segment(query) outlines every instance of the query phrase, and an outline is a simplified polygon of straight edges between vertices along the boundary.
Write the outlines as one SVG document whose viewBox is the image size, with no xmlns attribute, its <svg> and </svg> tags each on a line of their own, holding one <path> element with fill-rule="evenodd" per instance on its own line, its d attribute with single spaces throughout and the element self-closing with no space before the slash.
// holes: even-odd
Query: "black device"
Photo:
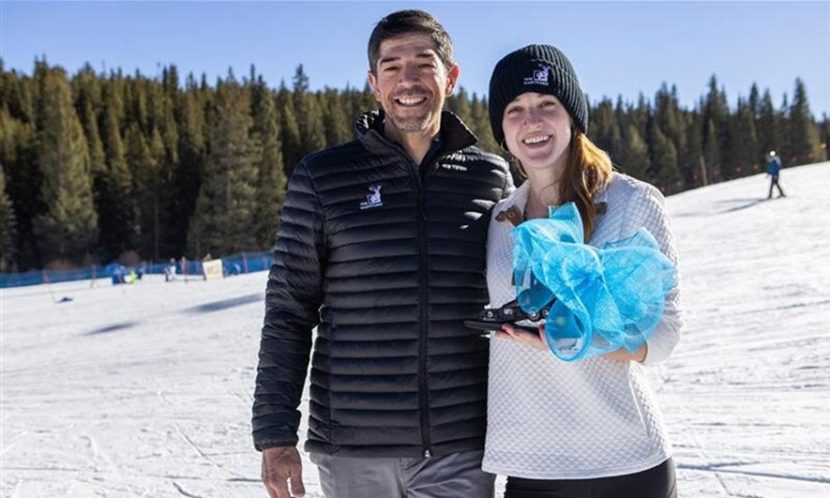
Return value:
<svg viewBox="0 0 830 498">
<path fill-rule="evenodd" d="M 526 313 L 519 305 L 517 300 L 513 300 L 498 308 L 486 308 L 480 312 L 477 319 L 469 319 L 464 321 L 465 326 L 474 329 L 488 331 L 499 330 L 502 324 L 509 324 L 519 329 L 530 332 L 537 333 L 539 324 L 540 326 L 548 316 L 554 300 L 549 303 L 536 313 L 530 314 Z"/>
</svg>

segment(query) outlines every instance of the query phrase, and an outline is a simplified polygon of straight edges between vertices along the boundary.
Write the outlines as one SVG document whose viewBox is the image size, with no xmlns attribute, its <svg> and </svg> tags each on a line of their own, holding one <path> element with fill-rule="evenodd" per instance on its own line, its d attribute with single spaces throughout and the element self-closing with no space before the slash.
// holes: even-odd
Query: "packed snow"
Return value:
<svg viewBox="0 0 830 498">
<path fill-rule="evenodd" d="M 136 285 L 112 286 L 106 279 L 2 290 L 0 347 L 0 440 L 0 496 L 14 497 L 267 497 L 260 483 L 260 455 L 251 447 L 250 418 L 266 273 L 256 273 L 214 281 L 165 281 L 149 274 Z M 768 179 L 758 175 L 673 196 L 668 200 L 680 255 L 687 324 L 682 342 L 668 361 L 650 370 L 673 439 L 680 497 L 830 497 L 830 230 L 830 163 L 783 169 L 781 183 L 788 197 L 766 200 Z M 322 497 L 314 467 L 303 454 L 307 497 Z"/>
</svg>

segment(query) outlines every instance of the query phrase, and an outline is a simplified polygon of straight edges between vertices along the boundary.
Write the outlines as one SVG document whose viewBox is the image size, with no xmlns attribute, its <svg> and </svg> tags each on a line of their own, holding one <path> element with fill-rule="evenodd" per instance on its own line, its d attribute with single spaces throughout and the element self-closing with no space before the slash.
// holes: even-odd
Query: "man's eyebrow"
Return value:
<svg viewBox="0 0 830 498">
<path fill-rule="evenodd" d="M 399 56 L 389 56 L 387 57 L 381 58 L 378 63 L 378 64 L 382 64 L 392 62 L 401 59 L 401 57 Z"/>
<path fill-rule="evenodd" d="M 429 59 L 431 60 L 437 58 L 437 54 L 431 50 L 425 50 L 414 55 L 419 59 Z M 403 57 L 396 55 L 392 55 L 390 56 L 384 57 L 379 60 L 378 64 L 388 63 L 400 60 Z"/>
</svg>

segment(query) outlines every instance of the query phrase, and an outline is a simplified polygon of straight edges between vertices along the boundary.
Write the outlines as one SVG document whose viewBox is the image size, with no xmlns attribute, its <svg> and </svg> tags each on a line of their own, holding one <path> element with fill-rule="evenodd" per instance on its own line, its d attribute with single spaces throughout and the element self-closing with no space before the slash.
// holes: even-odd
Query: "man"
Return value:
<svg viewBox="0 0 830 498">
<path fill-rule="evenodd" d="M 369 82 L 382 109 L 366 113 L 356 123 L 357 140 L 305 157 L 294 170 L 283 208 L 268 285 L 252 421 L 255 447 L 263 453 L 262 479 L 272 498 L 304 495 L 301 460 L 297 449 L 300 401 L 312 345 L 312 328 L 317 327 L 311 371 L 309 432 L 305 447 L 318 467 L 321 485 L 327 498 L 377 497 L 472 498 L 493 495 L 493 477 L 480 471 L 485 428 L 488 340 L 463 325 L 463 319 L 473 317 L 488 301 L 484 271 L 487 211 L 513 188 L 506 161 L 473 147 L 476 139 L 458 118 L 441 108 L 455 88 L 460 69 L 453 61 L 451 40 L 441 25 L 427 12 L 410 10 L 392 13 L 377 24 L 369 40 Z"/>
<path fill-rule="evenodd" d="M 779 183 L 779 178 L 781 166 L 781 161 L 775 151 L 769 151 L 767 159 L 767 166 L 768 174 L 770 177 L 770 184 L 768 196 L 768 200 L 772 198 L 773 188 L 777 187 L 779 193 L 779 197 L 786 197 Z"/>
</svg>

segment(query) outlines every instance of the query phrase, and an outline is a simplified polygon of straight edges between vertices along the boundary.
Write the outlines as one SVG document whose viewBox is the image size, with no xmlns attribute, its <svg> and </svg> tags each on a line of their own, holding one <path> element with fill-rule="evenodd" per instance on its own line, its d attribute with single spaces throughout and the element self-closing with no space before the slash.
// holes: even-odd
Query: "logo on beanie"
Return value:
<svg viewBox="0 0 830 498">
<path fill-rule="evenodd" d="M 551 70 L 549 66 L 541 65 L 536 69 L 534 70 L 531 77 L 526 77 L 524 80 L 524 85 L 534 85 L 549 86 L 549 75 Z"/>
</svg>

